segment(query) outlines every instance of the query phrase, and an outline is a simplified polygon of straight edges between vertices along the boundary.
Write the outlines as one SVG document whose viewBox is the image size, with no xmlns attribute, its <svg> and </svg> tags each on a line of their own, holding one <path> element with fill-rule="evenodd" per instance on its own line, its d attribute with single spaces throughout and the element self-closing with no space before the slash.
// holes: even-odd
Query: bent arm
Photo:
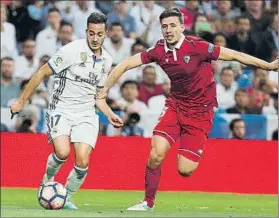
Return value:
<svg viewBox="0 0 279 218">
<path fill-rule="evenodd" d="M 102 113 L 104 113 L 108 118 L 112 113 L 113 115 L 113 112 L 106 102 L 106 99 L 96 99 L 96 105 Z"/>
<path fill-rule="evenodd" d="M 243 64 L 250 65 L 266 70 L 276 70 L 275 66 L 273 64 L 260 59 L 247 54 L 230 49 L 223 47 L 220 46 L 220 54 L 219 58 L 220 60 L 229 61 L 237 61 Z"/>
<path fill-rule="evenodd" d="M 137 54 L 124 60 L 117 65 L 112 71 L 108 77 L 104 85 L 104 89 L 108 89 L 107 90 L 113 86 L 116 82 L 126 71 L 134 68 L 139 66 L 143 64 L 141 58 L 141 53 Z"/>
<path fill-rule="evenodd" d="M 49 64 L 45 64 L 34 74 L 24 89 L 24 90 L 20 96 L 19 99 L 19 101 L 24 103 L 29 99 L 33 92 L 43 80 L 47 78 L 52 75 L 52 71 L 48 65 Z"/>
</svg>

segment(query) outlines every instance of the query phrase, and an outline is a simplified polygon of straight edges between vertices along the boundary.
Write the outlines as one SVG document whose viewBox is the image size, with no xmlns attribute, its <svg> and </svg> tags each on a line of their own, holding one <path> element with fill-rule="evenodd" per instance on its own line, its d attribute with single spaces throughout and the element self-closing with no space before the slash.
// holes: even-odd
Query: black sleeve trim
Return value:
<svg viewBox="0 0 279 218">
<path fill-rule="evenodd" d="M 48 65 L 52 71 L 53 74 L 57 74 L 57 73 L 48 61 L 47 63 Z"/>
</svg>

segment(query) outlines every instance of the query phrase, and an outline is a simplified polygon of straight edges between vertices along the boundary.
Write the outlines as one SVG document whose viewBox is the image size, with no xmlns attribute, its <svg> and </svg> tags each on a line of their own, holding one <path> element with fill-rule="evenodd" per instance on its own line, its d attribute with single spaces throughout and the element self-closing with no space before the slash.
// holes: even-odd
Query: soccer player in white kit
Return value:
<svg viewBox="0 0 279 218">
<path fill-rule="evenodd" d="M 105 114 L 112 125 L 116 127 L 122 126 L 123 122 L 121 118 L 112 112 L 105 100 L 96 100 L 95 97 L 98 90 L 102 88 L 110 70 L 112 63 L 112 57 L 101 47 L 106 36 L 107 18 L 101 13 L 94 12 L 88 17 L 87 22 L 86 39 L 76 40 L 60 48 L 56 54 L 52 56 L 48 63 L 43 66 L 34 74 L 18 101 L 11 106 L 11 110 L 12 116 L 21 111 L 25 103 L 42 80 L 52 75 L 54 76 L 54 87 L 46 117 L 48 128 L 49 141 L 53 143 L 54 152 L 48 156 L 46 171 L 42 180 L 42 184 L 53 180 L 54 177 L 68 157 L 70 153 L 70 142 L 74 143 L 75 155 L 75 164 L 73 169 L 69 175 L 65 186 L 67 190 L 68 198 L 64 207 L 71 209 L 78 209 L 71 200 L 72 194 L 76 192 L 83 183 L 87 174 L 90 155 L 95 146 L 99 130 L 99 119 L 95 112 L 95 105 Z"/>
</svg>

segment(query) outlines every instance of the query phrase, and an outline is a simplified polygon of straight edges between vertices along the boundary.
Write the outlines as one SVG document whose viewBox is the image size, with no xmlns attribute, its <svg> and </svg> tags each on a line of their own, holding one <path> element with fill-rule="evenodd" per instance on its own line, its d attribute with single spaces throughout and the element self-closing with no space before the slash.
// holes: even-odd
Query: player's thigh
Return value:
<svg viewBox="0 0 279 218">
<path fill-rule="evenodd" d="M 55 152 L 58 157 L 62 159 L 66 159 L 70 153 L 70 144 L 69 137 L 71 129 L 71 122 L 68 118 L 67 115 L 62 114 L 58 112 L 53 111 L 51 112 L 47 112 L 46 115 L 46 121 L 48 129 L 47 134 L 48 134 L 49 142 L 53 144 Z"/>
<path fill-rule="evenodd" d="M 178 168 L 179 172 L 185 172 L 190 174 L 197 168 L 199 160 L 202 158 L 202 154 L 204 149 L 204 145 L 207 139 L 212 126 L 213 120 L 213 111 L 198 113 L 198 119 L 194 119 L 190 117 L 183 119 L 182 129 L 182 133 L 179 140 L 180 140 L 178 152 Z"/>
<path fill-rule="evenodd" d="M 82 143 L 76 142 L 75 144 L 74 142 L 75 158 L 75 166 L 82 168 L 86 168 L 88 166 L 90 158 L 91 153 L 93 149 L 92 146 L 86 143 Z"/>
</svg>

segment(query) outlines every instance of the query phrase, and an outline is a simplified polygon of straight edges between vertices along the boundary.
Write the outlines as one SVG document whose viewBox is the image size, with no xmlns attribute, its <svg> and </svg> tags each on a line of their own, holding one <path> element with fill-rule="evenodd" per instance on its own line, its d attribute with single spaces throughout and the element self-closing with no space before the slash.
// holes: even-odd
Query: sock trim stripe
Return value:
<svg viewBox="0 0 279 218">
<path fill-rule="evenodd" d="M 78 167 L 75 165 L 74 164 L 74 168 L 79 171 L 88 171 L 88 165 L 86 168 L 82 168 Z"/>
<path fill-rule="evenodd" d="M 66 161 L 68 159 L 63 160 L 58 158 L 56 154 L 54 152 L 52 155 L 54 160 L 59 163 L 62 163 Z"/>
</svg>

